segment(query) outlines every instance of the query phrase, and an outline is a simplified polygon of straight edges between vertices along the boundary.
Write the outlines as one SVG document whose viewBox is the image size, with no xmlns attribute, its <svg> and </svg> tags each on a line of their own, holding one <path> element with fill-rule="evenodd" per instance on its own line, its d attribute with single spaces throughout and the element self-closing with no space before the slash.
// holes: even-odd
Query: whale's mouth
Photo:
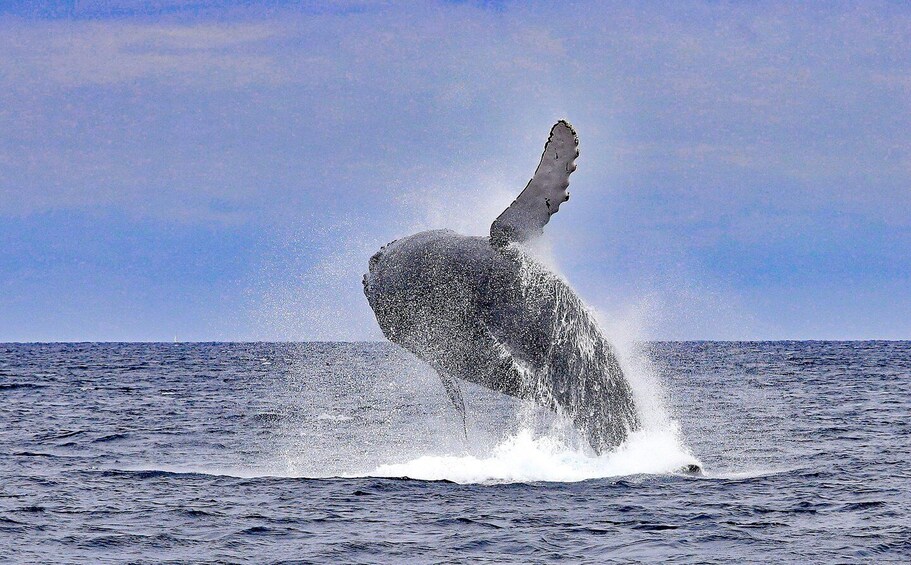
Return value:
<svg viewBox="0 0 911 565">
<path fill-rule="evenodd" d="M 368 265 L 368 272 L 363 275 L 362 283 L 364 288 L 365 293 L 369 293 L 371 276 L 375 269 L 380 262 L 384 254 L 385 246 L 384 246 L 369 258 Z"/>
<path fill-rule="evenodd" d="M 382 246 L 376 253 L 371 256 L 368 262 L 368 272 L 363 274 L 362 283 L 364 292 L 374 310 L 375 310 L 375 305 L 373 301 L 374 293 L 371 284 L 374 280 L 375 274 L 382 262 L 388 247 L 398 240 L 394 240 Z"/>
<path fill-rule="evenodd" d="M 376 266 L 380 261 L 382 259 L 385 248 L 384 246 L 374 254 L 370 258 L 368 264 L 368 272 L 372 272 Z"/>
<path fill-rule="evenodd" d="M 395 239 L 384 245 L 375 253 L 371 256 L 368 262 L 368 272 L 363 275 L 362 284 L 363 284 L 365 293 L 367 293 L 370 287 L 371 277 L 379 264 L 380 264 L 388 248 L 397 242 L 399 240 Z"/>
</svg>

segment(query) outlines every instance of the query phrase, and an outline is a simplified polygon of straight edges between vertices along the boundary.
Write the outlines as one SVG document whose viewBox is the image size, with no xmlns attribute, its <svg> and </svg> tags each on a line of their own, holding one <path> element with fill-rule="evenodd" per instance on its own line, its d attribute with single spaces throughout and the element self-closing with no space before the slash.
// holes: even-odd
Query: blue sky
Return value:
<svg viewBox="0 0 911 565">
<path fill-rule="evenodd" d="M 547 243 L 555 263 L 612 330 L 651 339 L 911 339 L 911 9 L 905 3 L 777 3 L 347 2 L 110 1 L 2 3 L 0 9 L 0 340 L 222 340 L 377 339 L 381 336 L 359 287 L 367 259 L 380 244 L 420 229 L 444 226 L 479 235 L 529 180 L 552 122 L 567 117 L 580 133 L 581 154 L 571 187 L 573 198 L 549 224 Z"/>
</svg>

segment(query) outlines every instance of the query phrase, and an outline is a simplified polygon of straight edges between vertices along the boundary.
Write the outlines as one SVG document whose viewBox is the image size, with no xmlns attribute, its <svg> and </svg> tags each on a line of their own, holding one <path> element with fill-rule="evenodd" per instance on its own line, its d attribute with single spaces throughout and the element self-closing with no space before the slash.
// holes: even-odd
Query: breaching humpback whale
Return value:
<svg viewBox="0 0 911 565">
<path fill-rule="evenodd" d="M 567 121 L 554 124 L 534 176 L 512 204 L 492 222 L 489 237 L 464 236 L 449 230 L 426 231 L 390 242 L 369 259 L 369 272 L 363 276 L 364 292 L 385 336 L 431 365 L 439 375 L 449 396 L 465 421 L 465 409 L 459 385 L 459 378 L 505 394 L 533 401 L 568 416 L 598 454 L 617 446 L 639 425 L 631 390 L 610 343 L 604 338 L 594 318 L 568 285 L 524 252 L 521 245 L 539 236 L 551 217 L 569 197 L 567 189 L 579 153 L 576 133 Z"/>
</svg>

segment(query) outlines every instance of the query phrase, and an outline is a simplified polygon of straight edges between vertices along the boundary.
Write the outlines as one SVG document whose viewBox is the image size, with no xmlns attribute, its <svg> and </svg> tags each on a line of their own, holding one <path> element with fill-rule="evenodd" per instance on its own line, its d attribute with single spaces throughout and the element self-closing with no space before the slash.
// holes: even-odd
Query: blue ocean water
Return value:
<svg viewBox="0 0 911 565">
<path fill-rule="evenodd" d="M 635 382 L 646 428 L 614 453 L 596 458 L 560 419 L 531 406 L 466 384 L 467 435 L 433 372 L 391 344 L 378 343 L 228 344 L 0 344 L 0 562 L 65 563 L 292 562 L 296 563 L 569 562 L 910 562 L 911 546 L 911 343 L 905 342 L 646 343 L 624 357 L 625 370 Z M 695 477 L 675 471 L 687 462 L 699 462 L 705 473 Z"/>
</svg>

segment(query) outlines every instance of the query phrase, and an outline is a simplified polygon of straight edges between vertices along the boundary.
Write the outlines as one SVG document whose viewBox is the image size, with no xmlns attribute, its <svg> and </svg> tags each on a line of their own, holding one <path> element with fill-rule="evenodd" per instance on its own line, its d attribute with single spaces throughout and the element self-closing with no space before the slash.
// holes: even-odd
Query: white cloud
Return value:
<svg viewBox="0 0 911 565">
<path fill-rule="evenodd" d="M 698 3 L 672 9 L 591 2 L 572 6 L 512 3 L 502 12 L 449 4 L 380 4 L 342 14 L 271 11 L 264 18 L 248 10 L 225 17 L 41 21 L 0 18 L 0 205 L 0 214 L 26 215 L 42 211 L 105 208 L 167 221 L 248 224 L 278 232 L 306 218 L 307 230 L 334 229 L 334 218 L 348 214 L 361 220 L 326 248 L 300 250 L 351 268 L 340 273 L 313 266 L 317 286 L 341 308 L 352 292 L 334 293 L 327 280 L 348 280 L 358 262 L 338 259 L 357 236 L 367 249 L 415 229 L 444 226 L 479 234 L 526 183 L 535 165 L 548 127 L 558 118 L 570 118 L 580 132 L 582 154 L 572 183 L 573 200 L 548 230 L 579 245 L 557 248 L 560 255 L 582 247 L 572 264 L 581 272 L 586 256 L 607 256 L 655 271 L 680 262 L 687 276 L 700 271 L 703 250 L 734 241 L 749 250 L 806 236 L 808 220 L 817 235 L 827 224 L 843 246 L 866 224 L 906 231 L 911 213 L 911 117 L 908 102 L 911 67 L 911 14 L 907 9 Z M 308 320 L 327 319 L 325 302 Z M 637 256 L 617 257 L 619 248 Z"/>
<path fill-rule="evenodd" d="M 263 42 L 280 39 L 289 33 L 279 22 L 220 24 L 154 24 L 115 20 L 102 22 L 86 21 L 39 22 L 15 20 L 0 21 L 3 34 L 0 44 L 0 71 L 5 86 L 22 89 L 57 87 L 110 86 L 150 78 L 193 87 L 218 88 L 277 82 L 286 79 L 271 54 L 260 50 Z"/>
</svg>

